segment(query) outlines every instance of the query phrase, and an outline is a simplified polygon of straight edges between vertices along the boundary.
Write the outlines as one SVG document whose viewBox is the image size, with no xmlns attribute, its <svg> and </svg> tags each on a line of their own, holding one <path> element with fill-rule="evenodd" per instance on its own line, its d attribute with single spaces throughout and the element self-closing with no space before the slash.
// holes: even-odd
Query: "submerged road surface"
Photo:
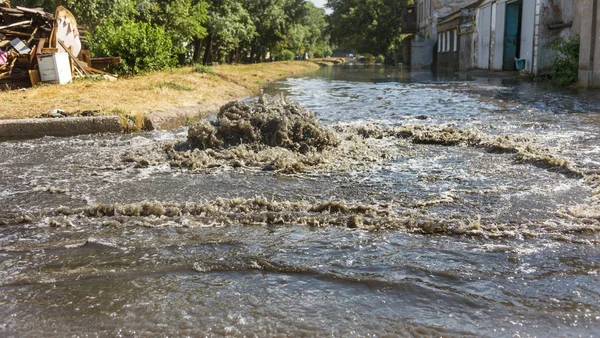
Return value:
<svg viewBox="0 0 600 338">
<path fill-rule="evenodd" d="M 438 79 L 426 73 L 406 73 L 376 68 L 331 67 L 312 77 L 293 78 L 274 84 L 265 92 L 286 95 L 314 112 L 318 122 L 337 136 L 339 144 L 320 153 L 263 148 L 260 152 L 241 146 L 227 152 L 205 150 L 175 162 L 190 152 L 180 144 L 187 139 L 187 129 L 119 136 L 87 136 L 0 143 L 0 336 L 18 337 L 79 336 L 303 336 L 508 337 L 600 336 L 600 208 L 598 204 L 600 160 L 600 103 L 592 94 L 556 91 L 517 81 Z"/>
</svg>

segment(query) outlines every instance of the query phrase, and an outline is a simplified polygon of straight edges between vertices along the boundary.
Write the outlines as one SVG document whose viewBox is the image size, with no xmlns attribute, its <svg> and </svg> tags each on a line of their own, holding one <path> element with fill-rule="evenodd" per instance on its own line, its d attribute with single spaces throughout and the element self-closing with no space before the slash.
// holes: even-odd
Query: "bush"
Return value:
<svg viewBox="0 0 600 338">
<path fill-rule="evenodd" d="M 295 54 L 294 52 L 290 50 L 285 49 L 276 54 L 276 60 L 281 61 L 285 61 L 294 60 Z"/>
<path fill-rule="evenodd" d="M 121 64 L 113 66 L 112 70 L 118 73 L 131 74 L 135 74 L 146 71 L 153 71 L 165 69 L 175 65 L 176 61 L 173 51 L 173 44 L 163 28 L 141 22 L 127 21 L 120 24 L 116 24 L 109 20 L 106 20 L 98 27 L 89 39 L 90 51 L 96 56 L 121 56 Z"/>
<path fill-rule="evenodd" d="M 375 62 L 375 57 L 374 55 L 369 53 L 365 53 L 364 56 L 364 62 L 367 64 L 374 64 Z"/>
<path fill-rule="evenodd" d="M 567 40 L 560 39 L 553 44 L 552 49 L 559 52 L 558 56 L 554 58 L 553 63 L 551 77 L 552 82 L 560 86 L 567 86 L 577 82 L 578 78 L 579 57 L 580 43 L 580 35 L 576 35 Z"/>
</svg>

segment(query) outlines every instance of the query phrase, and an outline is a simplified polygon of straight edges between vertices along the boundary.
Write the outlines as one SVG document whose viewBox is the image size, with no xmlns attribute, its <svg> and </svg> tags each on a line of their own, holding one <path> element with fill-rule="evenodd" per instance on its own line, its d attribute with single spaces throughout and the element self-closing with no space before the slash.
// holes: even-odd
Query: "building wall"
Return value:
<svg viewBox="0 0 600 338">
<path fill-rule="evenodd" d="M 411 67 L 422 68 L 430 67 L 433 63 L 433 59 L 435 40 L 431 39 L 425 39 L 421 37 L 417 37 L 411 41 Z"/>
<path fill-rule="evenodd" d="M 579 27 L 575 28 L 574 18 L 575 16 L 575 8 L 573 4 L 573 0 L 538 0 L 538 6 L 537 10 L 538 16 L 538 20 L 536 27 L 536 47 L 535 52 L 536 58 L 533 72 L 537 75 L 550 73 L 553 59 L 557 56 L 557 52 L 552 50 L 552 46 L 558 39 L 568 39 L 579 31 Z M 548 25 L 573 22 L 574 26 L 555 29 L 550 29 Z"/>
<path fill-rule="evenodd" d="M 475 54 L 474 37 L 474 33 L 468 33 L 459 35 L 459 70 L 469 70 L 476 67 L 476 63 Z"/>
<path fill-rule="evenodd" d="M 536 21 L 537 16 L 536 9 L 537 8 L 536 3 L 540 0 L 523 0 L 522 5 L 521 30 L 520 59 L 525 59 L 525 70 L 533 74 L 534 41 L 535 37 Z"/>
<path fill-rule="evenodd" d="M 495 25 L 494 34 L 494 50 L 492 60 L 492 69 L 497 70 L 503 70 L 503 54 L 505 31 L 506 4 L 507 3 L 502 2 L 495 4 L 495 20 L 494 27 Z"/>
<path fill-rule="evenodd" d="M 579 69 L 579 84 L 586 87 L 600 87 L 600 32 L 598 31 L 600 28 L 600 0 L 579 0 L 577 6 L 576 11 L 580 19 L 580 27 L 581 43 Z"/>
<path fill-rule="evenodd" d="M 458 20 L 452 25 L 451 23 L 448 28 L 444 28 L 440 27 L 440 31 L 438 34 L 436 49 L 437 54 L 436 61 L 436 68 L 439 70 L 458 70 L 459 68 L 460 51 L 461 47 L 458 32 Z"/>
<path fill-rule="evenodd" d="M 476 54 L 476 62 L 477 68 L 484 69 L 490 69 L 491 42 L 492 8 L 491 4 L 486 4 L 478 9 L 476 23 L 476 47 L 477 45 Z"/>
<path fill-rule="evenodd" d="M 433 24 L 433 4 L 434 0 L 416 0 L 415 3 L 417 10 L 417 18 L 419 34 L 420 35 L 426 38 L 432 38 L 435 34 L 435 28 Z"/>
<path fill-rule="evenodd" d="M 437 24 L 438 18 L 442 18 L 467 6 L 476 2 L 478 0 L 416 0 L 418 26 L 420 35 L 426 38 L 437 39 Z"/>
</svg>

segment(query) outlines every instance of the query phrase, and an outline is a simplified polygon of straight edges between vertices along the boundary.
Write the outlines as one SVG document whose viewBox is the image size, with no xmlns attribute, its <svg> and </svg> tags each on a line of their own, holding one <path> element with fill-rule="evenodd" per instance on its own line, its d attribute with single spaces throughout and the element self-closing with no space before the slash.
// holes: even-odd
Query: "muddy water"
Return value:
<svg viewBox="0 0 600 338">
<path fill-rule="evenodd" d="M 250 161 L 247 148 L 224 154 L 202 153 L 204 165 L 188 166 L 173 162 L 173 150 L 187 138 L 187 129 L 133 135 L 48 139 L 0 144 L 0 336 L 8 336 L 360 336 L 455 337 L 600 336 L 600 261 L 598 189 L 600 162 L 600 105 L 593 93 L 555 92 L 541 86 L 498 79 L 435 78 L 431 74 L 374 68 L 328 68 L 313 77 L 295 78 L 277 83 L 266 92 L 283 93 L 315 112 L 319 122 L 339 135 L 339 146 L 311 156 L 320 158 L 312 162 L 294 153 L 293 160 L 305 162 L 301 170 L 285 170 L 264 161 L 282 161 L 292 155 L 267 149 L 266 160 Z"/>
</svg>

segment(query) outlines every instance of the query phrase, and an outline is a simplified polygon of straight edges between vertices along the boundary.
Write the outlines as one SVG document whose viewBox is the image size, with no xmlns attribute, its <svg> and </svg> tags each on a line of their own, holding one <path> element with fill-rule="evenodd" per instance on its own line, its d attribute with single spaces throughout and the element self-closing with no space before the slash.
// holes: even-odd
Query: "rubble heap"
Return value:
<svg viewBox="0 0 600 338">
<path fill-rule="evenodd" d="M 75 48 L 65 41 L 60 40 L 67 37 L 61 37 L 61 30 L 58 26 L 56 18 L 65 15 L 70 19 L 67 23 L 71 22 L 70 33 L 72 38 L 79 40 L 79 32 L 84 33 L 81 27 L 77 27 L 75 19 L 70 12 L 61 6 L 58 7 L 56 16 L 41 8 L 11 7 L 8 0 L 0 0 L 0 90 L 28 87 L 36 84 L 45 79 L 38 69 L 38 63 L 41 59 L 59 52 L 68 54 L 67 71 L 69 75 L 67 82 L 71 77 L 71 73 L 76 76 L 105 75 L 115 76 L 94 68 L 93 61 L 88 50 L 81 50 L 81 43 Z M 96 67 L 103 68 L 113 63 L 120 63 L 120 57 L 98 58 Z M 68 72 L 69 64 L 72 69 Z M 82 40 L 86 41 L 82 35 Z"/>
<path fill-rule="evenodd" d="M 36 62 L 36 55 L 45 52 L 51 52 L 55 50 L 48 50 L 50 38 L 53 30 L 54 16 L 50 13 L 38 8 L 27 8 L 21 7 L 11 8 L 9 2 L 0 0 L 0 88 L 29 86 L 30 82 L 30 70 L 33 69 Z"/>
</svg>

